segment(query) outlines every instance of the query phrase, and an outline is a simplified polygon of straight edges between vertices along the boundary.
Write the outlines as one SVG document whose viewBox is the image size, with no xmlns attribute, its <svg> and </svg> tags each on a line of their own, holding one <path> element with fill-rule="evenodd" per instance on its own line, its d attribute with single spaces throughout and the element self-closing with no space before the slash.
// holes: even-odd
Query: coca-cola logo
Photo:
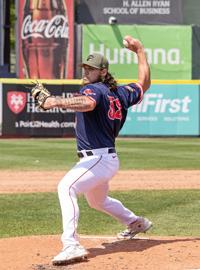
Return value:
<svg viewBox="0 0 200 270">
<path fill-rule="evenodd" d="M 66 17 L 62 15 L 56 15 L 49 20 L 43 20 L 45 19 L 37 20 L 32 20 L 31 15 L 27 15 L 24 19 L 22 26 L 21 33 L 21 37 L 22 39 L 26 39 L 30 37 L 39 38 L 53 38 L 51 37 L 58 38 L 68 38 L 68 22 Z"/>
<path fill-rule="evenodd" d="M 9 91 L 7 94 L 7 103 L 11 111 L 16 114 L 20 113 L 25 107 L 26 103 L 26 93 L 22 92 L 14 91 Z"/>
</svg>

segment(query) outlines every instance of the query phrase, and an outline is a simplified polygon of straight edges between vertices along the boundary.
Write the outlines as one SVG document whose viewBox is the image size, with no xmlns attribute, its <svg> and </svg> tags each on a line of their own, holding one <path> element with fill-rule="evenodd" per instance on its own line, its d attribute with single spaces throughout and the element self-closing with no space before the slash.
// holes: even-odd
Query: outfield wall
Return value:
<svg viewBox="0 0 200 270">
<path fill-rule="evenodd" d="M 143 100 L 140 104 L 133 107 L 129 109 L 127 120 L 120 134 L 123 135 L 130 135 L 167 136 L 177 136 L 182 135 L 186 136 L 190 135 L 199 136 L 199 85 L 182 85 L 178 84 L 176 85 L 152 85 L 149 91 L 145 95 Z"/>
<path fill-rule="evenodd" d="M 95 52 L 105 55 L 109 62 L 109 71 L 117 78 L 130 79 L 137 76 L 137 64 L 138 62 L 137 55 L 123 47 L 122 41 L 124 36 L 130 35 L 141 40 L 144 45 L 148 62 L 151 67 L 151 79 L 171 80 L 184 79 L 190 80 L 195 79 L 200 79 L 200 60 L 199 55 L 200 45 L 199 41 L 200 37 L 200 25 L 140 25 L 131 23 L 130 25 L 122 24 L 79 24 L 75 26 L 71 23 L 73 31 L 70 35 L 67 60 L 65 62 L 66 50 L 66 36 L 52 41 L 49 35 L 45 36 L 44 33 L 48 34 L 49 27 L 47 27 L 47 31 L 34 31 L 37 27 L 38 21 L 33 21 L 27 16 L 30 20 L 25 19 L 25 25 L 22 21 L 22 14 L 20 14 L 18 34 L 15 40 L 19 40 L 19 47 L 17 51 L 17 64 L 16 62 L 17 77 L 24 78 L 40 79 L 81 78 L 82 71 L 80 64 L 90 54 Z M 26 28 L 26 23 L 34 25 L 33 29 Z M 38 41 L 37 35 L 42 35 L 42 40 Z M 63 38 L 64 45 L 58 45 Z M 55 48 L 51 46 L 56 42 Z M 53 26 L 53 31 L 52 36 L 55 30 Z M 30 44 L 29 41 L 28 35 L 30 38 Z M 67 0 L 66 2 L 72 3 Z M 175 14 L 177 15 L 177 9 Z"/>
<path fill-rule="evenodd" d="M 126 123 L 120 133 L 121 136 L 200 136 L 200 80 L 193 81 L 189 80 L 179 81 L 152 81 L 152 85 L 144 97 L 143 101 L 139 104 L 130 108 L 128 114 Z M 31 80 L 5 79 L 0 79 L 0 128 L 1 136 L 8 137 L 74 137 L 75 114 L 72 110 L 56 109 L 52 109 L 44 112 L 37 109 L 30 93 L 31 84 Z M 80 80 L 42 80 L 53 95 L 61 95 L 64 97 L 70 97 L 79 91 L 81 84 Z M 132 80 L 119 80 L 120 85 L 132 82 Z"/>
<path fill-rule="evenodd" d="M 116 25 L 111 27 L 110 25 L 83 25 L 82 34 L 82 60 L 86 59 L 89 54 L 96 52 L 105 55 L 109 62 L 109 71 L 117 78 L 122 78 L 129 79 L 137 77 L 137 64 L 138 62 L 137 55 L 123 47 L 121 43 L 123 39 L 127 34 L 140 40 L 141 40 L 144 45 L 148 62 L 151 67 L 151 79 L 160 79 L 164 80 L 168 79 L 172 80 L 183 79 L 191 80 L 196 78 L 192 78 L 192 58 L 195 51 L 199 52 L 198 48 L 199 44 L 197 42 L 196 51 L 192 50 L 193 32 L 191 26 L 174 26 L 140 25 Z"/>
</svg>

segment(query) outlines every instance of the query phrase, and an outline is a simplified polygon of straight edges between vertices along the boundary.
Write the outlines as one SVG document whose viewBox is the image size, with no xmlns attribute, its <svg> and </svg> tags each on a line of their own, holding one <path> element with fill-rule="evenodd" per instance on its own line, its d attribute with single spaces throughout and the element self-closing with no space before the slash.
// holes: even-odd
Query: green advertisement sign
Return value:
<svg viewBox="0 0 200 270">
<path fill-rule="evenodd" d="M 192 68 L 191 59 L 191 45 L 192 35 L 191 26 L 172 26 L 166 25 L 160 26 L 150 25 L 152 26 L 140 25 L 83 25 L 83 51 L 82 56 L 84 60 L 90 53 L 97 52 L 105 55 L 108 59 L 110 63 L 110 71 L 117 79 L 126 79 L 137 78 L 137 55 L 123 47 L 122 40 L 125 35 L 130 35 L 141 40 L 144 45 L 148 61 L 150 65 L 152 79 L 191 79 Z"/>
<path fill-rule="evenodd" d="M 182 135 L 191 135 L 198 136 L 200 131 L 199 128 L 199 85 L 152 85 L 149 91 L 147 91 L 142 102 L 141 103 L 130 108 L 128 114 L 127 119 L 122 130 L 121 129 L 120 135 L 167 135 L 177 136 Z"/>
</svg>

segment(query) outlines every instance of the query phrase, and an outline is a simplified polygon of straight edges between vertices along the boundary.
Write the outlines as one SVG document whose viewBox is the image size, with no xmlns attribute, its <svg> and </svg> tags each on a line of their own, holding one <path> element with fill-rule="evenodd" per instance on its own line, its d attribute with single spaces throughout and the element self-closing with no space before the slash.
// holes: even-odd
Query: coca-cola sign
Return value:
<svg viewBox="0 0 200 270">
<path fill-rule="evenodd" d="M 19 40 L 19 49 L 17 54 L 19 66 L 17 72 L 20 78 L 43 79 L 72 79 L 74 75 L 74 6 L 73 1 L 69 0 L 30 1 L 26 0 L 19 0 L 18 9 L 19 18 L 18 19 L 18 30 L 16 40 Z"/>
<path fill-rule="evenodd" d="M 38 38 L 36 37 L 45 38 L 53 38 L 51 37 L 58 38 L 68 38 L 68 22 L 66 18 L 62 15 L 58 15 L 54 16 L 51 20 L 42 20 L 44 19 L 38 20 L 32 20 L 31 15 L 27 15 L 24 19 L 22 26 L 21 33 L 21 37 L 22 39 L 26 39 L 30 37 L 33 37 Z"/>
</svg>

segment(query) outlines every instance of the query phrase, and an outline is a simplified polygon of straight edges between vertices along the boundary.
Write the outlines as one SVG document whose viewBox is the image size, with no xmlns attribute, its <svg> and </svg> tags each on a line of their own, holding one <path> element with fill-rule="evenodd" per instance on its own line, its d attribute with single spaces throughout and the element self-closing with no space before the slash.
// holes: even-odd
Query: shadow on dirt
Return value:
<svg viewBox="0 0 200 270">
<path fill-rule="evenodd" d="M 101 255 L 111 254 L 121 252 L 141 252 L 143 251 L 159 245 L 172 244 L 178 242 L 183 242 L 183 243 L 199 241 L 200 239 L 200 238 L 192 238 L 194 239 L 188 238 L 184 239 L 161 240 L 143 239 L 124 240 L 116 241 L 109 243 L 102 243 L 102 247 L 92 248 L 88 249 L 89 253 L 89 258 L 92 258 Z"/>
<path fill-rule="evenodd" d="M 141 239 L 123 240 L 101 243 L 101 245 L 97 247 L 87 249 L 89 252 L 88 260 L 81 261 L 63 265 L 58 266 L 54 266 L 51 264 L 38 264 L 32 265 L 32 269 L 35 270 L 71 270 L 76 269 L 78 269 L 73 267 L 78 264 L 81 269 L 81 265 L 87 263 L 91 259 L 102 255 L 106 255 L 111 254 L 125 252 L 123 253 L 132 252 L 141 252 L 154 247 L 156 246 L 176 243 L 179 242 L 183 245 L 187 245 L 190 241 L 194 243 L 198 241 L 200 241 L 200 237 L 197 238 L 193 238 L 169 239 Z"/>
</svg>

